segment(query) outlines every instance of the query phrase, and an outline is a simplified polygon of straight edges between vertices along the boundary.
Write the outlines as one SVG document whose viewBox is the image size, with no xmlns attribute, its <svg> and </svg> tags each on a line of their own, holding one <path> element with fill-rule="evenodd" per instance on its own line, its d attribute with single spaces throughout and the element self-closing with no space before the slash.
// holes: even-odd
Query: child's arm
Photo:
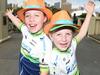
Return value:
<svg viewBox="0 0 100 75">
<path fill-rule="evenodd" d="M 49 68 L 47 64 L 41 64 L 40 69 L 40 75 L 49 75 Z"/>
<path fill-rule="evenodd" d="M 86 18 L 85 19 L 83 23 L 79 33 L 78 33 L 76 37 L 80 40 L 81 40 L 86 36 L 89 25 L 89 23 L 91 19 L 94 9 L 95 5 L 92 1 L 90 1 L 86 4 L 85 8 L 87 12 Z"/>
<path fill-rule="evenodd" d="M 49 75 L 48 72 L 41 72 L 41 74 L 39 75 Z"/>
<path fill-rule="evenodd" d="M 9 17 L 9 18 L 14 24 L 18 29 L 21 22 L 17 17 L 12 14 L 13 10 L 9 9 L 8 8 L 5 14 L 5 15 Z"/>
</svg>

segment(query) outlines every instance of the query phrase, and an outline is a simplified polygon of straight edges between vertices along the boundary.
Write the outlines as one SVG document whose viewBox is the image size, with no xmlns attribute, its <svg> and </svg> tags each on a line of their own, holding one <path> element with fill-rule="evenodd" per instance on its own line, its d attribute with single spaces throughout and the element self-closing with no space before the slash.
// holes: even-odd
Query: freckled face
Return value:
<svg viewBox="0 0 100 75">
<path fill-rule="evenodd" d="M 51 34 L 50 35 L 51 40 L 52 40 L 56 47 L 60 49 L 61 51 L 65 51 L 70 45 L 72 40 L 72 35 L 73 37 L 72 32 L 72 31 L 68 29 L 63 29 L 61 30 L 60 30 Z"/>
<path fill-rule="evenodd" d="M 30 31 L 30 32 L 34 33 L 39 31 L 40 29 L 41 31 L 41 27 L 42 28 L 44 23 L 47 19 L 45 15 L 44 17 L 44 13 L 40 11 L 36 10 L 28 10 L 30 11 L 26 11 L 25 14 L 25 23 L 26 25 Z"/>
</svg>

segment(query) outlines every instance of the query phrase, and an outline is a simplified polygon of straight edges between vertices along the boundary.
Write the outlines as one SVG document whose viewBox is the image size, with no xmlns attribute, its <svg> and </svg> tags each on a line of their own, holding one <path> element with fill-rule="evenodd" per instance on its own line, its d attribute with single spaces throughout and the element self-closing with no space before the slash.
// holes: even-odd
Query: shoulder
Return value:
<svg viewBox="0 0 100 75">
<path fill-rule="evenodd" d="M 76 51 L 76 48 L 78 43 L 76 38 L 74 37 L 72 40 L 71 46 L 70 46 L 69 50 L 74 51 Z"/>
<path fill-rule="evenodd" d="M 52 43 L 49 37 L 44 33 L 44 38 L 46 42 L 51 44 Z"/>
</svg>

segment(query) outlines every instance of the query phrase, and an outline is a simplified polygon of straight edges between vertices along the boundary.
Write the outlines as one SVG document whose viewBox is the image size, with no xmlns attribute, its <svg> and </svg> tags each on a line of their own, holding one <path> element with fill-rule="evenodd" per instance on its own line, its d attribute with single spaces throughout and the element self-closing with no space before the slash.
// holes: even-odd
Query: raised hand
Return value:
<svg viewBox="0 0 100 75">
<path fill-rule="evenodd" d="M 87 13 L 92 14 L 93 14 L 93 13 L 95 6 L 94 2 L 93 1 L 89 1 L 85 6 L 85 11 L 86 9 Z"/>
<path fill-rule="evenodd" d="M 14 10 L 12 9 L 7 9 L 5 13 L 5 16 L 8 16 L 12 14 Z"/>
<path fill-rule="evenodd" d="M 78 35 L 77 34 L 78 39 L 82 40 L 86 35 L 88 30 L 88 28 L 90 24 L 89 24 L 94 10 L 95 5 L 94 2 L 90 1 L 85 5 L 85 9 L 87 12 L 87 14 L 85 19 L 80 29 L 80 31 Z"/>
<path fill-rule="evenodd" d="M 11 13 L 13 13 L 13 9 L 7 9 L 5 13 L 5 17 L 6 16 L 13 22 L 15 26 L 19 28 L 20 23 L 21 23 L 20 19 L 18 18 Z"/>
</svg>

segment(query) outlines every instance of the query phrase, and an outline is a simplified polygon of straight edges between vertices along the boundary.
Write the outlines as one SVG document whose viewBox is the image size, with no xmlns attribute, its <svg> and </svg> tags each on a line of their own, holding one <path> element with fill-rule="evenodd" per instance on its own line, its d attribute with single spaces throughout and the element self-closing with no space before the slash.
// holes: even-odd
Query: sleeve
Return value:
<svg viewBox="0 0 100 75">
<path fill-rule="evenodd" d="M 49 40 L 48 36 L 45 36 L 45 51 L 46 49 L 45 53 L 46 52 L 44 57 L 44 61 L 43 59 L 44 63 L 42 65 L 41 63 L 40 70 L 43 72 L 49 72 L 49 65 L 48 65 L 50 61 L 50 58 L 52 50 L 52 43 L 50 39 Z"/>
<path fill-rule="evenodd" d="M 29 31 L 25 24 L 21 22 L 18 28 L 22 33 L 23 37 L 24 35 L 29 33 Z"/>
<path fill-rule="evenodd" d="M 18 28 L 21 32 L 21 28 L 22 28 L 24 24 L 21 22 L 20 23 Z"/>
<path fill-rule="evenodd" d="M 48 64 L 40 64 L 40 72 L 49 72 L 49 69 Z"/>
<path fill-rule="evenodd" d="M 75 36 L 72 40 L 72 41 L 71 45 L 70 50 L 75 53 L 77 48 L 78 43 L 79 45 L 80 40 Z"/>
<path fill-rule="evenodd" d="M 79 44 L 81 40 L 76 36 L 75 35 L 74 40 L 76 40 L 76 43 Z"/>
</svg>

